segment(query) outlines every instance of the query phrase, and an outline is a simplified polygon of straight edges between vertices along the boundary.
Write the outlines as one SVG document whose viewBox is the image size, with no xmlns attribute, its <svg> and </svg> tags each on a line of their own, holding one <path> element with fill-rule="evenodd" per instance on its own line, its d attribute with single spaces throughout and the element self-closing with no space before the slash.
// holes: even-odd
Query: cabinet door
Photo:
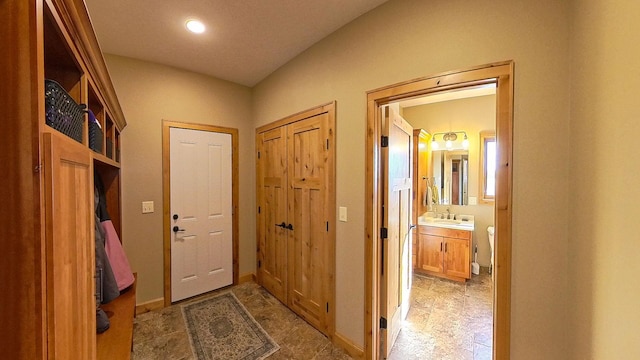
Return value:
<svg viewBox="0 0 640 360">
<path fill-rule="evenodd" d="M 258 160 L 258 202 L 260 209 L 258 216 L 258 237 L 259 255 L 258 282 L 283 303 L 287 303 L 286 279 L 287 275 L 287 239 L 288 233 L 286 229 L 287 215 L 286 209 L 287 203 L 287 193 L 286 134 L 285 127 L 280 127 L 258 135 L 257 148 L 261 155 Z"/>
<path fill-rule="evenodd" d="M 445 248 L 444 255 L 444 271 L 446 275 L 464 278 L 470 278 L 470 258 L 469 245 L 470 241 L 466 239 L 443 238 L 444 239 Z"/>
<path fill-rule="evenodd" d="M 328 120 L 328 113 L 324 113 L 288 125 L 287 143 L 288 163 L 288 222 L 292 225 L 289 230 L 288 255 L 289 306 L 303 318 L 324 333 L 328 332 L 327 312 L 333 268 L 332 245 L 328 230 L 327 218 L 329 201 L 327 172 L 329 151 L 326 147 Z"/>
<path fill-rule="evenodd" d="M 419 234 L 419 249 L 418 260 L 420 269 L 439 273 L 443 273 L 443 237 L 424 234 Z"/>
<path fill-rule="evenodd" d="M 94 248 L 93 171 L 90 151 L 80 144 L 57 133 L 44 133 L 43 144 L 45 190 L 46 258 L 46 286 L 48 359 L 94 359 L 96 355 L 96 341 L 94 265 Z"/>
</svg>

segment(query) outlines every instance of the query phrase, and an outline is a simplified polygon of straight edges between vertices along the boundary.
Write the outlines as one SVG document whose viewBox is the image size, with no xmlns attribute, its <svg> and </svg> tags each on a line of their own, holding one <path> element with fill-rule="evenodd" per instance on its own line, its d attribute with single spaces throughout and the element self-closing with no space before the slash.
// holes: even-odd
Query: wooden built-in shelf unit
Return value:
<svg viewBox="0 0 640 360">
<path fill-rule="evenodd" d="M 8 97 L 3 95 L 0 104 L 6 118 L 2 130 L 7 132 L 7 140 L 0 144 L 0 162 L 7 165 L 6 187 L 11 188 L 15 196 L 3 196 L 7 203 L 0 211 L 0 218 L 7 219 L 19 231 L 8 230 L 6 253 L 11 254 L 1 266 L 0 281 L 6 291 L 20 301 L 0 301 L 0 313 L 3 325 L 8 331 L 1 331 L 0 340 L 3 357 L 14 359 L 101 359 L 128 358 L 130 354 L 135 303 L 135 284 L 106 307 L 112 326 L 103 334 L 96 337 L 95 270 L 95 243 L 94 174 L 104 183 L 108 211 L 117 233 L 122 242 L 121 181 L 121 132 L 127 125 L 110 78 L 83 0 L 25 0 L 0 2 L 0 11 L 7 16 L 7 21 L 0 22 L 0 41 L 10 51 L 0 59 L 0 71 Z M 80 143 L 47 125 L 45 119 L 45 79 L 54 80 L 64 88 L 77 104 L 83 104 L 93 112 L 102 129 L 102 147 L 94 151 L 89 146 L 88 114 L 83 117 L 82 139 Z"/>
</svg>

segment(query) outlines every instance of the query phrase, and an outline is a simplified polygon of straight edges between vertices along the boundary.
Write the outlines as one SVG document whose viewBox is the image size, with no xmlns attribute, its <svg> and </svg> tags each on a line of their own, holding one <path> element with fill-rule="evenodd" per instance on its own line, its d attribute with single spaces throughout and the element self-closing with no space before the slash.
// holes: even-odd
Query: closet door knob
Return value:
<svg viewBox="0 0 640 360">
<path fill-rule="evenodd" d="M 179 217 L 178 214 L 174 214 L 172 218 L 174 219 L 172 220 L 178 220 Z"/>
<path fill-rule="evenodd" d="M 283 222 L 280 224 L 276 224 L 274 225 L 282 228 L 285 228 L 286 226 L 287 225 Z"/>
<path fill-rule="evenodd" d="M 180 232 L 184 232 L 185 230 L 186 229 L 181 229 L 177 226 L 174 226 L 172 229 L 174 233 Z"/>
<path fill-rule="evenodd" d="M 286 227 L 286 229 L 291 230 L 293 230 L 293 228 L 292 224 L 288 224 Z"/>
</svg>

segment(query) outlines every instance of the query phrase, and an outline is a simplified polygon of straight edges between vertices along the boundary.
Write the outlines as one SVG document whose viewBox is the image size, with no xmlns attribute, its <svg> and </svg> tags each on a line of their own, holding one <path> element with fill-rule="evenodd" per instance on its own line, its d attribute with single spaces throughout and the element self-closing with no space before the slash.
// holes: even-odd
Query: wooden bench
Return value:
<svg viewBox="0 0 640 360">
<path fill-rule="evenodd" d="M 110 321 L 110 328 L 105 332 L 101 334 L 97 334 L 97 360 L 117 360 L 130 359 L 133 343 L 133 323 L 135 314 L 136 298 L 136 291 L 137 275 L 136 279 L 131 287 L 114 300 L 107 304 L 101 306 L 108 316 Z"/>
</svg>

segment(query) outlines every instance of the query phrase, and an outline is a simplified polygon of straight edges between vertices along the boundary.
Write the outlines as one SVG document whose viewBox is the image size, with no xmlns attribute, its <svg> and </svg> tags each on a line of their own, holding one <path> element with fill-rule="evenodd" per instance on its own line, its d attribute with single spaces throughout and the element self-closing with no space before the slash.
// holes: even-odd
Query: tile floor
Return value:
<svg viewBox="0 0 640 360">
<path fill-rule="evenodd" d="M 389 360 L 429 359 L 476 360 L 492 359 L 492 281 L 487 268 L 482 268 L 480 274 L 465 283 L 461 283 L 435 277 L 414 274 L 411 297 L 412 301 L 409 313 L 390 355 Z"/>
<path fill-rule="evenodd" d="M 464 284 L 427 276 L 414 275 L 411 309 L 390 356 L 390 360 L 429 359 L 491 359 L 492 329 L 492 310 L 491 302 L 492 284 L 490 276 L 484 268 L 481 274 Z M 261 287 L 254 283 L 245 283 L 230 289 L 264 329 L 280 346 L 280 350 L 270 356 L 268 360 L 289 359 L 338 359 L 351 359 L 344 351 L 332 345 L 326 337 L 298 317 Z M 137 316 L 134 326 L 133 360 L 193 359 L 179 304 Z M 197 300 L 216 294 L 215 292 L 192 299 Z"/>
<path fill-rule="evenodd" d="M 265 290 L 253 282 L 236 286 L 230 289 L 256 320 L 281 348 L 269 357 L 268 360 L 289 359 L 311 359 L 315 360 L 344 359 L 352 359 L 345 352 L 334 346 L 325 336 L 298 317 Z M 133 349 L 132 360 L 179 360 L 194 359 L 190 347 L 189 340 L 179 304 L 160 310 L 138 315 L 134 323 Z M 194 298 L 192 302 L 218 293 L 214 292 L 209 294 Z"/>
</svg>

